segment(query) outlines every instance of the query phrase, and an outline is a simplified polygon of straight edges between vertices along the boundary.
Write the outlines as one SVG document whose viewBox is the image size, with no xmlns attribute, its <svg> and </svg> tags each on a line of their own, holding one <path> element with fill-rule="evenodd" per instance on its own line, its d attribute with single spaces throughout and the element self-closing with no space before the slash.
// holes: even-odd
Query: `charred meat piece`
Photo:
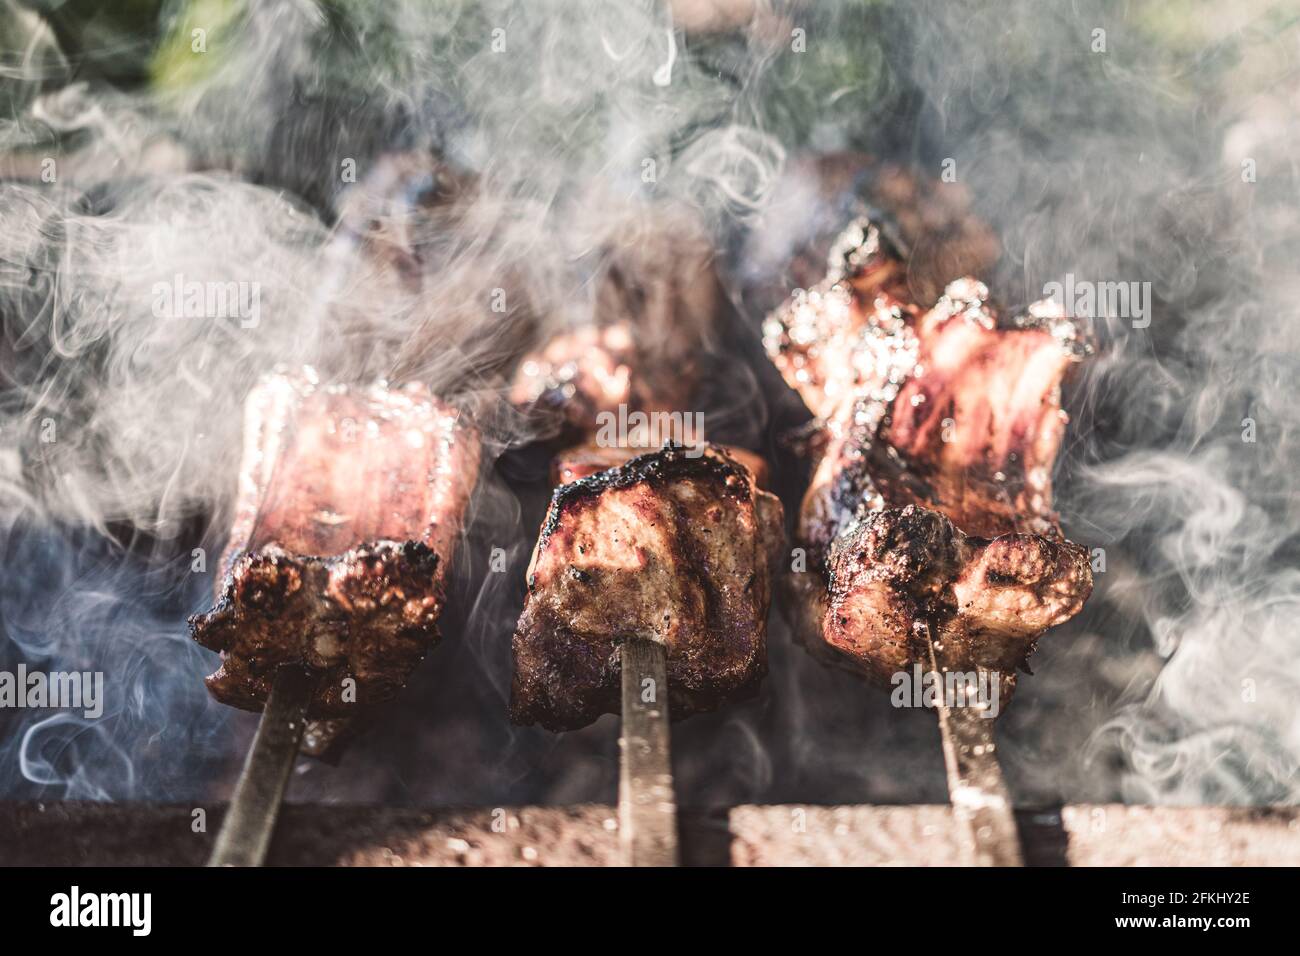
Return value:
<svg viewBox="0 0 1300 956">
<path fill-rule="evenodd" d="M 356 704 L 372 704 L 393 697 L 437 638 L 437 620 L 443 605 L 448 569 L 478 471 L 479 438 L 454 409 L 434 398 L 421 386 L 323 387 L 306 378 L 276 375 L 257 387 L 247 400 L 244 451 L 236 516 L 223 566 L 224 577 L 213 610 L 189 620 L 195 641 L 222 654 L 222 665 L 206 682 L 218 701 L 259 711 L 280 665 L 302 665 L 321 677 L 309 713 L 312 717 L 351 716 Z M 355 680 L 355 698 L 345 692 L 347 678 Z"/>
<path fill-rule="evenodd" d="M 862 217 L 852 222 L 833 244 L 827 262 L 825 279 L 809 292 L 799 291 L 764 321 L 763 338 L 768 355 L 789 384 L 818 418 L 809 449 L 818 464 L 800 513 L 800 540 L 810 548 L 815 565 L 823 563 L 832 540 L 865 502 L 881 507 L 867 458 L 900 389 L 916 369 L 919 344 L 915 325 L 921 309 L 897 296 L 907 294 L 899 281 L 904 267 L 900 252 L 874 224 Z"/>
<path fill-rule="evenodd" d="M 941 300 L 917 324 L 918 351 L 916 366 L 899 391 L 883 430 L 883 443 L 902 465 L 901 473 L 921 479 L 904 489 L 883 488 L 890 503 L 912 497 L 942 512 L 967 533 L 990 537 L 1016 530 L 1048 535 L 1060 533 L 1052 510 L 1051 473 L 1068 418 L 1060 407 L 1059 383 L 1081 353 L 1073 326 L 1052 303 L 1038 303 L 1011 328 L 1004 328 L 988 303 L 988 289 L 969 277 L 950 284 Z"/>
<path fill-rule="evenodd" d="M 1059 401 L 1059 383 L 1081 353 L 1073 325 L 1051 303 L 1038 303 L 1009 326 L 1003 326 L 988 302 L 987 288 L 973 279 L 953 282 L 936 306 L 911 325 L 890 319 L 880 333 L 897 344 L 882 348 L 872 376 L 824 423 L 823 450 L 801 510 L 801 537 L 822 557 L 831 541 L 865 504 L 874 509 L 916 504 L 942 512 L 966 533 L 989 537 L 1014 531 L 1060 535 L 1051 504 L 1051 472 L 1067 422 Z"/>
<path fill-rule="evenodd" d="M 516 372 L 510 394 L 511 401 L 518 407 L 561 418 L 565 426 L 579 431 L 593 429 L 597 413 L 614 410 L 633 401 L 631 370 L 635 357 L 632 333 L 625 323 L 606 327 L 586 326 L 555 336 L 545 346 L 523 358 Z"/>
<path fill-rule="evenodd" d="M 698 378 L 693 359 L 680 358 L 669 361 L 642 340 L 645 331 L 629 320 L 606 324 L 586 325 L 559 334 L 520 361 L 510 388 L 511 403 L 537 418 L 543 431 L 557 431 L 572 440 L 592 431 L 600 413 L 616 413 L 620 406 L 641 410 L 646 413 L 669 412 L 686 407 Z"/>
<path fill-rule="evenodd" d="M 669 707 L 674 719 L 716 708 L 722 700 L 755 690 L 766 671 L 766 618 L 770 601 L 770 575 L 782 537 L 780 501 L 757 488 L 750 473 L 726 453 L 711 446 L 695 450 L 671 446 L 556 489 L 528 570 L 528 596 L 513 639 L 515 669 L 510 713 L 518 724 L 539 724 L 550 730 L 576 729 L 620 708 L 620 642 L 634 636 L 662 641 L 667 651 Z"/>
<path fill-rule="evenodd" d="M 874 224 L 864 218 L 853 221 L 830 249 L 827 278 L 809 290 L 799 290 L 764 322 L 764 344 L 773 362 L 815 415 L 828 421 L 860 394 L 872 394 L 891 382 L 897 384 L 910 370 L 916 348 L 911 326 L 919 310 L 907 301 L 903 278 L 906 270 L 899 252 Z"/>
<path fill-rule="evenodd" d="M 691 214 L 671 205 L 633 206 L 590 245 L 602 254 L 593 271 L 594 306 L 586 324 L 562 331 L 520 363 L 511 390 L 512 403 L 533 421 L 542 438 L 560 437 L 564 451 L 552 460 L 556 490 L 529 571 L 529 594 L 514 637 L 515 676 L 511 707 L 514 720 L 557 730 L 577 728 L 620 708 L 620 643 L 638 637 L 661 641 L 667 652 L 670 710 L 675 718 L 716 707 L 721 700 L 756 687 L 766 670 L 765 634 L 773 555 L 781 543 L 782 513 L 778 499 L 760 490 L 766 472 L 757 456 L 706 445 L 695 415 L 683 415 L 697 389 L 722 300 L 708 234 Z"/>
<path fill-rule="evenodd" d="M 1085 351 L 1072 324 L 1050 303 L 1037 304 L 1023 317 L 1004 325 L 988 302 L 987 288 L 971 278 L 952 282 L 934 308 L 923 314 L 911 307 L 818 313 L 794 321 L 790 305 L 768 321 L 768 348 L 790 384 L 821 403 L 820 457 L 800 512 L 799 537 L 819 574 L 793 576 L 801 631 L 808 646 L 878 680 L 925 658 L 927 634 L 936 638 L 947 667 L 997 669 L 1010 691 L 1011 677 L 1043 631 L 1076 615 L 1092 588 L 1085 549 L 1063 539 L 1051 503 L 1051 472 L 1067 420 L 1060 407 L 1059 384 L 1072 362 Z M 832 277 L 842 261 L 849 268 L 834 285 L 846 299 L 861 303 L 851 284 L 854 269 L 879 270 L 894 253 L 857 224 L 847 235 L 862 234 L 859 254 L 832 256 Z"/>
<path fill-rule="evenodd" d="M 929 636 L 935 637 L 941 668 L 960 670 L 987 669 L 1001 676 L 1003 697 L 1010 697 L 1015 675 L 1044 631 L 1069 619 L 1079 612 L 1091 589 L 1091 574 L 1085 550 L 1056 536 L 1010 533 L 989 540 L 963 534 L 942 513 L 910 505 L 866 513 L 836 537 L 827 565 L 827 589 L 821 602 L 820 639 L 809 648 L 884 684 L 895 673 L 927 660 Z"/>
<path fill-rule="evenodd" d="M 823 462 L 802 513 L 812 536 L 836 529 L 826 560 L 827 603 L 820 639 L 857 668 L 879 678 L 925 658 L 927 634 L 936 638 L 941 665 L 958 670 L 987 669 L 1000 673 L 1005 698 L 1040 634 L 1078 614 L 1093 586 L 1086 550 L 1064 539 L 1051 506 L 1050 475 L 1065 427 L 1058 386 L 1072 359 L 1058 315 L 1043 305 L 1017 328 L 999 329 L 982 284 L 962 279 L 917 323 L 918 360 L 881 420 L 876 438 L 851 437 Z M 854 421 L 871 421 L 871 411 L 857 408 Z M 840 434 L 854 436 L 854 424 L 848 421 Z M 856 505 L 851 521 L 838 523 Z"/>
<path fill-rule="evenodd" d="M 692 211 L 670 203 L 616 207 L 600 202 L 600 222 L 617 224 L 593 242 L 590 310 L 569 327 L 554 330 L 545 342 L 519 360 L 510 391 L 511 402 L 535 419 L 536 431 L 547 439 L 560 435 L 560 447 L 587 440 L 596 428 L 596 414 L 617 411 L 620 405 L 647 413 L 685 409 L 702 375 L 701 360 L 715 334 L 723 294 L 714 263 L 714 248 L 707 231 Z"/>
</svg>

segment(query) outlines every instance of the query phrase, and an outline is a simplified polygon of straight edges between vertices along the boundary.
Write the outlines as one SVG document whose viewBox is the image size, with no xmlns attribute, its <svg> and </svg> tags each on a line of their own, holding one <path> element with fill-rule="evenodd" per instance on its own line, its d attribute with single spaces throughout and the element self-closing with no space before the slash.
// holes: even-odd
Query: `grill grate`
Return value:
<svg viewBox="0 0 1300 956">
<path fill-rule="evenodd" d="M 529 865 L 618 865 L 621 860 L 614 806 L 442 809 L 427 811 L 370 807 L 288 805 L 283 812 L 271 845 L 270 865 L 407 865 L 452 866 Z M 961 861 L 961 829 L 950 806 L 845 806 L 749 805 L 715 810 L 680 810 L 681 857 L 685 865 L 958 865 Z M 1073 805 L 1054 810 L 1017 810 L 1016 815 L 1028 865 L 1115 866 L 1154 865 L 1195 866 L 1295 865 L 1300 859 L 1300 808 L 1153 807 L 1114 805 Z M 193 833 L 194 808 L 151 804 L 0 803 L 0 861 L 8 865 L 202 865 L 209 853 L 225 807 L 209 808 L 205 833 Z"/>
</svg>

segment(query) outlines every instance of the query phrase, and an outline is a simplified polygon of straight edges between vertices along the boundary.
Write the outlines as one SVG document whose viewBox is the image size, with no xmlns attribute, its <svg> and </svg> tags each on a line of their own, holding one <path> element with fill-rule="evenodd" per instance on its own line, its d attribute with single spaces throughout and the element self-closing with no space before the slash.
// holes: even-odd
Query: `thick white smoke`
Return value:
<svg viewBox="0 0 1300 956">
<path fill-rule="evenodd" d="M 1296 16 L 1282 5 L 1162 5 L 710 2 L 165 2 L 150 34 L 122 36 L 104 19 L 59 42 L 40 18 L 13 0 L 0 6 L 0 460 L 0 667 L 101 668 L 109 675 L 109 715 L 93 722 L 62 713 L 0 712 L 1 794 L 186 799 L 230 778 L 248 722 L 209 702 L 199 680 L 212 661 L 184 635 L 183 617 L 206 602 L 211 575 L 192 573 L 193 547 L 215 555 L 232 499 L 242 396 L 274 365 L 312 363 L 331 379 L 414 378 L 478 403 L 498 452 L 522 437 L 499 405 L 499 367 L 525 341 L 593 316 L 611 266 L 673 271 L 683 249 L 711 243 L 738 293 L 764 280 L 754 249 L 778 259 L 816 209 L 812 192 L 779 177 L 810 150 L 861 149 L 967 193 L 1004 250 L 988 282 L 1009 303 L 1038 299 L 1049 280 L 1150 282 L 1151 324 L 1098 316 L 1099 353 L 1066 394 L 1073 420 L 1056 485 L 1067 534 L 1105 553 L 1096 593 L 1082 617 L 1046 639 L 1003 722 L 1004 756 L 1019 801 L 1295 802 L 1300 756 L 1298 485 L 1300 178 L 1290 157 L 1300 95 L 1291 66 Z M 421 803 L 609 799 L 613 742 L 605 726 L 557 740 L 507 729 L 503 702 L 507 633 L 521 581 L 484 568 L 492 546 L 526 559 L 536 506 L 495 481 L 485 493 L 463 570 L 463 612 L 404 703 L 384 716 L 398 728 L 337 768 L 311 766 L 312 794 Z M 772 675 L 760 700 L 681 725 L 683 800 L 935 800 L 944 792 L 930 717 L 899 714 L 847 677 L 821 671 L 774 622 Z M 158 288 L 181 280 L 257 288 L 257 316 L 160 317 Z M 741 373 L 718 417 L 747 436 L 767 426 L 773 381 Z M 141 54 L 141 76 L 128 77 L 112 50 Z M 366 760 L 393 773 L 357 774 Z"/>
</svg>

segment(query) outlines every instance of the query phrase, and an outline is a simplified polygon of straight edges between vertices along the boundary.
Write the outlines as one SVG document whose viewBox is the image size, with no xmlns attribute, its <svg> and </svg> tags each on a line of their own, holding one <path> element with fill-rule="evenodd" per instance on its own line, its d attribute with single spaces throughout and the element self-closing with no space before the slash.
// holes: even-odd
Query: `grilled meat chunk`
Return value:
<svg viewBox="0 0 1300 956">
<path fill-rule="evenodd" d="M 538 434 L 549 439 L 559 434 L 561 447 L 586 440 L 595 429 L 598 413 L 617 411 L 620 405 L 647 413 L 685 409 L 703 373 L 700 357 L 708 352 L 724 297 L 714 264 L 714 247 L 707 231 L 692 211 L 670 203 L 622 205 L 606 197 L 594 203 L 604 234 L 591 245 L 599 254 L 592 264 L 590 311 L 569 327 L 558 330 L 519 361 L 510 390 L 511 402 L 531 417 Z"/>
<path fill-rule="evenodd" d="M 674 718 L 715 707 L 722 699 L 756 687 L 766 670 L 765 633 L 773 556 L 781 544 L 783 517 L 778 499 L 761 490 L 766 468 L 754 454 L 706 445 L 696 417 L 680 424 L 699 383 L 723 297 L 707 233 L 693 215 L 675 206 L 632 206 L 604 242 L 591 242 L 605 253 L 593 276 L 594 307 L 587 323 L 561 332 L 519 364 L 510 397 L 542 437 L 562 439 L 552 467 L 556 491 L 529 570 L 529 594 L 514 637 L 515 675 L 511 709 L 515 721 L 559 730 L 579 727 L 620 708 L 620 643 L 631 636 L 660 640 L 667 648 L 670 703 Z M 617 435 L 606 434 L 611 414 Z"/>
<path fill-rule="evenodd" d="M 897 672 L 928 659 L 927 641 L 934 636 L 941 668 L 960 670 L 987 669 L 1001 676 L 1003 698 L 1010 696 L 1016 673 L 1044 631 L 1077 615 L 1092 588 L 1090 570 L 1085 549 L 1057 537 L 1010 533 L 989 540 L 962 534 L 944 514 L 913 505 L 866 513 L 836 537 L 827 565 L 827 585 L 820 625 L 820 640 L 809 645 L 816 655 L 827 651 L 838 662 L 885 684 Z"/>
<path fill-rule="evenodd" d="M 829 252 L 827 278 L 807 291 L 799 290 L 764 322 L 764 343 L 771 360 L 816 416 L 828 421 L 862 393 L 871 394 L 890 383 L 897 384 L 910 370 L 916 348 L 910 325 L 920 311 L 906 299 L 905 267 L 898 251 L 873 223 L 860 217 L 844 231 Z"/>
<path fill-rule="evenodd" d="M 245 444 L 236 514 L 215 607 L 189 621 L 195 641 L 222 654 L 222 665 L 206 682 L 216 699 L 244 709 L 260 710 L 279 665 L 302 665 L 321 677 L 308 714 L 313 717 L 350 716 L 355 704 L 372 704 L 394 696 L 437 637 L 436 623 L 443 606 L 448 568 L 478 471 L 479 438 L 454 409 L 436 400 L 421 386 L 320 387 L 310 379 L 276 375 L 257 387 L 246 403 Z M 355 699 L 344 692 L 347 677 L 355 681 Z"/>
<path fill-rule="evenodd" d="M 576 729 L 620 708 L 620 642 L 634 636 L 651 638 L 666 645 L 670 710 L 675 718 L 716 708 L 722 700 L 755 690 L 766 671 L 766 618 L 770 601 L 770 575 L 782 537 L 780 504 L 775 497 L 757 489 L 750 473 L 722 450 L 709 446 L 697 452 L 673 445 L 556 489 L 529 567 L 527 600 L 512 642 L 515 665 L 511 710 L 513 720 L 554 730 Z"/>
<path fill-rule="evenodd" d="M 519 407 L 562 419 L 564 426 L 579 431 L 593 429 L 596 415 L 634 401 L 631 368 L 636 357 L 631 330 L 624 322 L 605 327 L 585 326 L 555 336 L 541 348 L 523 358 L 516 372 L 510 394 L 511 401 Z M 635 400 L 639 405 L 650 397 L 637 395 Z"/>
<path fill-rule="evenodd" d="M 961 279 L 949 285 L 944 296 L 917 324 L 918 351 L 916 367 L 900 388 L 883 429 L 882 440 L 903 464 L 902 473 L 921 479 L 906 491 L 883 491 L 887 499 L 896 503 L 900 497 L 915 497 L 947 515 L 967 533 L 991 537 L 1017 530 L 1047 535 L 1060 533 L 1051 505 L 1051 472 L 1068 420 L 1060 405 L 1059 384 L 1078 354 L 1073 325 L 1051 303 L 1038 303 L 1011 328 L 1001 328 L 988 300 L 988 289 L 973 279 Z"/>
<path fill-rule="evenodd" d="M 1007 690 L 1041 632 L 1075 615 L 1092 589 L 1086 551 L 1063 539 L 1051 503 L 1051 471 L 1067 421 L 1060 407 L 1059 382 L 1083 349 L 1072 324 L 1051 303 L 1039 303 L 1009 326 L 1001 324 L 982 284 L 970 278 L 953 281 L 935 307 L 924 314 L 875 289 L 868 309 L 852 283 L 858 272 L 887 276 L 896 254 L 869 225 L 855 224 L 831 259 L 830 290 L 852 307 L 793 301 L 769 320 L 764 336 L 776 364 L 822 418 L 821 454 L 801 509 L 799 535 L 820 574 L 790 581 L 806 644 L 879 680 L 927 656 L 927 634 L 937 638 L 946 667 L 991 668 L 1002 673 Z"/>
<path fill-rule="evenodd" d="M 825 423 L 824 449 L 801 508 L 801 537 L 823 558 L 831 541 L 865 504 L 876 509 L 915 503 L 943 513 L 966 533 L 989 537 L 1014 531 L 1060 535 L 1051 506 L 1051 471 L 1067 422 L 1059 400 L 1059 383 L 1079 354 L 1072 326 L 1050 303 L 1036 304 L 1010 327 L 1002 327 L 988 300 L 987 288 L 972 279 L 951 283 L 945 296 L 911 326 L 891 318 L 885 333 L 896 343 L 885 347 L 871 377 Z"/>
</svg>

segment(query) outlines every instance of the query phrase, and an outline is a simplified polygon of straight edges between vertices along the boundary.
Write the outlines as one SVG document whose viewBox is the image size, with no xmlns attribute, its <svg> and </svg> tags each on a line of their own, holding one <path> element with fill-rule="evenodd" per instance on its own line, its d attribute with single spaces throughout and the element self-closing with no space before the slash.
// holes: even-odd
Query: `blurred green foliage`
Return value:
<svg viewBox="0 0 1300 956">
<path fill-rule="evenodd" d="M 845 115 L 860 116 L 864 125 L 894 105 L 900 89 L 892 77 L 883 39 L 889 0 L 850 0 L 839 4 L 789 4 L 758 37 L 737 32 L 707 33 L 682 39 L 682 56 L 692 58 L 731 87 L 735 96 L 716 103 L 718 113 L 734 112 L 737 121 L 754 123 L 777 134 L 788 146 L 807 142 L 829 118 L 841 126 Z M 83 76 L 102 78 L 122 87 L 147 82 L 164 98 L 184 104 L 186 93 L 210 83 L 238 83 L 238 78 L 221 73 L 232 43 L 242 42 L 241 31 L 255 4 L 273 4 L 276 0 L 127 0 L 106 4 L 92 0 L 27 0 L 50 24 L 61 47 Z M 432 0 L 420 5 L 419 24 L 404 21 L 401 5 L 378 0 L 321 0 L 313 5 L 298 5 L 321 19 L 322 29 L 313 32 L 310 69 L 299 74 L 317 88 L 303 91 L 334 97 L 374 95 L 378 83 L 399 90 L 417 85 L 434 71 L 445 79 L 448 95 L 456 97 L 460 66 L 481 56 L 501 18 L 502 6 L 459 0 Z M 581 138 L 599 133 L 574 124 L 564 102 L 551 109 L 542 96 L 535 111 L 519 120 L 538 130 L 553 126 L 556 137 Z M 501 69 L 520 68 L 529 53 L 520 49 L 499 64 Z M 589 55 L 589 51 L 556 50 L 541 55 Z M 764 69 L 754 71 L 756 46 Z M 565 5 L 551 7 L 562 18 Z"/>
<path fill-rule="evenodd" d="M 14 6 L 36 13 L 44 19 L 53 33 L 76 78 L 92 79 L 101 78 L 120 86 L 134 85 L 148 80 L 150 58 L 157 43 L 159 15 L 164 4 L 161 0 L 20 0 Z"/>
<path fill-rule="evenodd" d="M 1096 117 L 1087 88 L 1127 82 L 1123 75 L 1104 72 L 1117 61 L 1090 56 L 1086 36 L 1061 36 L 1058 44 L 1044 45 L 1044 22 L 1094 22 L 1109 29 L 1111 49 L 1125 51 L 1121 60 L 1148 83 L 1155 77 L 1171 96 L 1201 97 L 1265 82 L 1243 51 L 1300 23 L 1298 4 L 1284 0 L 1245 0 L 1227 7 L 1218 0 L 1170 0 L 1160 3 L 1083 2 L 1072 16 L 995 3 L 954 6 L 884 0 L 796 1 L 763 6 L 765 21 L 756 29 L 681 36 L 681 54 L 719 83 L 708 109 L 678 130 L 676 148 L 701 127 L 726 119 L 770 132 L 789 148 L 866 146 L 889 117 L 916 111 L 916 88 L 935 92 L 928 79 L 954 60 L 975 64 L 970 73 L 987 78 L 983 89 L 953 87 L 977 112 L 996 107 L 1006 120 L 1030 131 L 1060 123 L 1062 109 Z M 319 19 L 320 28 L 310 32 L 306 62 L 288 70 L 300 96 L 350 104 L 403 95 L 436 77 L 449 101 L 475 100 L 463 67 L 474 62 L 491 83 L 535 68 L 548 56 L 590 56 L 590 51 L 563 48 L 536 51 L 519 44 L 495 62 L 484 56 L 495 26 L 513 24 L 511 4 L 470 0 L 428 0 L 415 8 L 385 0 L 320 0 L 283 5 L 287 13 Z M 187 93 L 213 84 L 237 88 L 242 76 L 224 67 L 244 51 L 232 47 L 251 42 L 243 30 L 254 11 L 265 17 L 281 0 L 8 0 L 0 5 L 0 39 L 9 51 L 26 48 L 33 25 L 15 12 L 35 11 L 45 18 L 75 78 L 101 78 L 123 87 L 149 82 L 164 101 L 183 108 Z M 583 121 L 599 116 L 598 92 L 579 90 L 533 97 L 530 109 L 516 119 L 532 143 L 553 135 L 556 149 L 576 149 L 608 131 Z M 935 48 L 934 38 L 955 36 L 965 18 L 974 37 L 1000 36 L 994 49 Z M 574 7 L 550 0 L 532 0 L 515 7 L 524 23 L 545 16 L 563 19 Z M 956 100 L 930 103 L 938 111 L 963 106 Z M 1122 109 L 1123 98 L 1106 97 L 1112 108 Z M 207 51 L 196 50 L 196 30 Z"/>
</svg>

